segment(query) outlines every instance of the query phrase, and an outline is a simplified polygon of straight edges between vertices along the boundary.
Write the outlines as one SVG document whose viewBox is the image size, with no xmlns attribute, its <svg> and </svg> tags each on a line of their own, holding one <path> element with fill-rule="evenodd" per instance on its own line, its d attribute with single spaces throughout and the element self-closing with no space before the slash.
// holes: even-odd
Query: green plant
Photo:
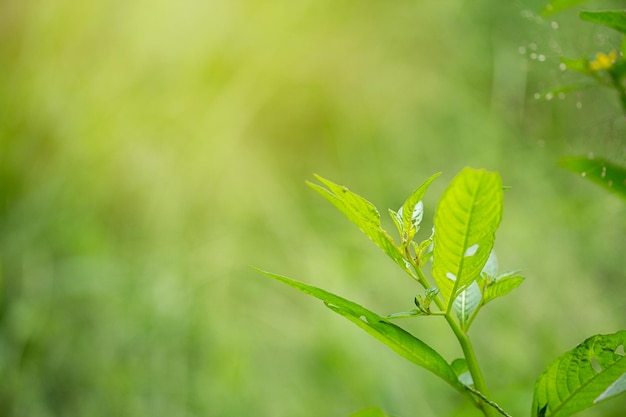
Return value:
<svg viewBox="0 0 626 417">
<path fill-rule="evenodd" d="M 569 58 L 561 57 L 561 65 L 565 69 L 577 72 L 586 76 L 586 80 L 572 85 L 558 87 L 544 93 L 544 97 L 549 98 L 559 94 L 599 86 L 606 87 L 614 90 L 618 95 L 624 112 L 626 113 L 626 61 L 623 57 L 626 53 L 626 37 L 622 37 L 620 50 L 615 49 L 605 52 L 597 52 L 594 57 Z M 617 31 L 626 36 L 626 10 L 606 10 L 604 11 L 582 11 L 578 14 L 581 20 L 605 26 Z M 583 2 L 585 0 L 553 0 L 547 4 L 542 12 L 542 16 L 549 16 Z"/>
<path fill-rule="evenodd" d="M 438 376 L 470 401 L 488 417 L 510 415 L 492 399 L 468 333 L 470 327 L 481 309 L 490 302 L 509 293 L 525 280 L 516 271 L 499 273 L 493 250 L 496 230 L 502 218 L 503 206 L 503 189 L 499 173 L 465 168 L 452 181 L 440 199 L 435 215 L 433 232 L 430 237 L 420 242 L 414 241 L 423 217 L 423 198 L 429 186 L 439 173 L 430 177 L 410 195 L 398 211 L 388 210 L 400 236 L 399 244 L 382 227 L 379 213 L 373 204 L 344 187 L 318 176 L 321 185 L 307 184 L 327 199 L 363 232 L 422 288 L 422 293 L 414 298 L 415 308 L 411 311 L 382 316 L 354 302 L 316 287 L 279 275 L 259 270 L 263 274 L 321 300 L 331 310 L 343 316 L 392 349 L 401 356 Z M 616 396 L 626 390 L 626 330 L 612 334 L 593 336 L 555 360 L 536 380 L 531 417 L 565 417 Z M 464 356 L 449 362 L 423 341 L 391 321 L 410 317 L 438 317 L 446 322 L 460 344 Z M 385 413 L 377 408 L 369 408 L 357 413 L 352 417 L 385 417 Z"/>
</svg>

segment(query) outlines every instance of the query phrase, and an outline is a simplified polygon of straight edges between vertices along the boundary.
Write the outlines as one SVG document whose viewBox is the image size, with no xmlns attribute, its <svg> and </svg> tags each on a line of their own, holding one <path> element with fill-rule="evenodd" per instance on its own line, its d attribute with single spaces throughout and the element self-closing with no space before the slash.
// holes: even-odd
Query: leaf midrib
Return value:
<svg viewBox="0 0 626 417">
<path fill-rule="evenodd" d="M 475 188 L 472 193 L 472 204 L 469 213 L 468 220 L 465 226 L 463 242 L 463 254 L 467 249 L 468 240 L 470 224 L 476 207 L 475 201 L 477 196 L 484 177 L 481 176 L 478 182 L 478 184 Z M 451 292 L 450 299 L 448 302 L 448 306 L 446 314 L 450 314 L 453 307 L 454 301 L 456 298 L 456 293 L 460 284 L 461 280 L 461 276 L 464 266 L 465 261 L 465 257 L 462 253 L 456 276 L 457 278 Z"/>
</svg>

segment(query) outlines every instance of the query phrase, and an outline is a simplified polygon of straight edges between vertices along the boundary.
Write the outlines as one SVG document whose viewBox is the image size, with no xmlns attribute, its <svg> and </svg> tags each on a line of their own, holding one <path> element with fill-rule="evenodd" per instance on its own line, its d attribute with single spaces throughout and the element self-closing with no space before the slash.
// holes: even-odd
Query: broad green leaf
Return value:
<svg viewBox="0 0 626 417">
<path fill-rule="evenodd" d="M 375 407 L 370 407 L 368 408 L 360 411 L 350 415 L 349 417 L 391 417 L 379 408 Z"/>
<path fill-rule="evenodd" d="M 609 11 L 581 11 L 579 16 L 582 20 L 603 25 L 618 31 L 623 34 L 626 34 L 626 11 L 622 10 L 613 10 Z"/>
<path fill-rule="evenodd" d="M 318 192 L 336 207 L 392 259 L 403 269 L 407 272 L 412 275 L 408 264 L 399 248 L 395 244 L 393 240 L 386 231 L 382 229 L 379 212 L 373 204 L 357 194 L 349 191 L 347 187 L 338 185 L 318 175 L 314 176 L 328 188 L 325 188 L 310 182 L 306 182 L 309 186 Z"/>
<path fill-rule="evenodd" d="M 564 354 L 551 364 L 540 376 L 535 385 L 532 413 L 532 417 L 566 417 L 583 410 L 622 393 L 626 390 L 626 358 L 624 350 L 626 343 L 626 331 L 620 331 L 614 334 L 593 336 L 572 350 Z"/>
<path fill-rule="evenodd" d="M 602 159 L 592 159 L 584 157 L 569 157 L 561 160 L 561 165 L 565 168 L 579 174 L 583 177 L 595 183 L 600 185 L 606 189 L 619 195 L 626 198 L 626 168 L 609 162 Z"/>
<path fill-rule="evenodd" d="M 548 16 L 567 9 L 573 7 L 588 0 L 552 0 L 545 6 L 541 12 L 542 16 Z"/>
<path fill-rule="evenodd" d="M 401 356 L 410 361 L 430 371 L 467 396 L 462 385 L 458 380 L 453 370 L 441 355 L 429 346 L 403 329 L 391 323 L 382 317 L 358 304 L 323 290 L 286 277 L 256 269 L 260 272 L 274 279 L 297 289 L 304 293 L 322 300 L 328 308 L 343 316 L 389 347 Z"/>
<path fill-rule="evenodd" d="M 488 281 L 483 292 L 483 300 L 482 304 L 484 305 L 497 298 L 502 297 L 521 285 L 525 278 L 521 276 L 504 274 L 495 278 L 491 281 Z"/>
<path fill-rule="evenodd" d="M 421 202 L 429 186 L 441 173 L 436 173 L 429 178 L 421 185 L 408 197 L 399 211 L 402 215 L 403 229 L 408 235 L 408 240 L 411 240 L 415 233 L 416 233 L 423 216 L 423 205 Z"/>
<path fill-rule="evenodd" d="M 435 217 L 433 276 L 449 311 L 457 295 L 466 288 L 478 277 L 490 254 L 495 240 L 495 232 L 502 217 L 503 194 L 501 180 L 497 173 L 465 168 L 452 181 L 440 200 Z"/>
</svg>

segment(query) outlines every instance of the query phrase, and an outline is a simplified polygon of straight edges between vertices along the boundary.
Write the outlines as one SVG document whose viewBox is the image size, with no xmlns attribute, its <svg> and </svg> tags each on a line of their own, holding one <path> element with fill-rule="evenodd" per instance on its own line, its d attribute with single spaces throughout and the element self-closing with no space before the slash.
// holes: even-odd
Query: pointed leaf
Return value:
<svg viewBox="0 0 626 417">
<path fill-rule="evenodd" d="M 478 277 L 491 252 L 495 238 L 495 232 L 501 220 L 503 195 L 501 180 L 497 173 L 465 168 L 453 180 L 439 202 L 435 218 L 433 276 L 450 311 L 453 299 Z"/>
<path fill-rule="evenodd" d="M 454 302 L 454 308 L 462 328 L 466 329 L 471 315 L 481 303 L 482 297 L 481 289 L 476 281 L 473 281 L 471 285 L 469 286 L 457 296 Z"/>
<path fill-rule="evenodd" d="M 388 211 L 400 235 L 403 236 L 405 232 L 404 231 L 404 227 L 402 219 L 402 215 L 401 212 L 396 212 L 390 209 Z"/>
<path fill-rule="evenodd" d="M 521 285 L 525 278 L 521 276 L 515 276 L 504 276 L 496 278 L 492 281 L 487 283 L 483 293 L 483 305 L 497 298 L 502 297 Z"/>
<path fill-rule="evenodd" d="M 318 175 L 314 176 L 328 188 L 324 188 L 316 184 L 306 182 L 309 186 L 318 192 L 336 207 L 378 246 L 404 270 L 412 275 L 408 264 L 399 248 L 395 244 L 392 238 L 382 229 L 380 221 L 380 214 L 374 205 L 359 195 L 350 191 L 346 187 L 338 185 Z"/>
<path fill-rule="evenodd" d="M 421 202 L 429 186 L 441 173 L 436 173 L 430 177 L 411 194 L 404 203 L 401 209 L 404 231 L 410 234 L 409 240 L 411 239 L 417 230 L 422 219 L 423 213 L 423 205 Z M 409 231 L 413 231 L 412 235 Z"/>
<path fill-rule="evenodd" d="M 589 0 L 551 0 L 544 8 L 540 13 L 544 16 L 548 16 L 567 9 Z"/>
<path fill-rule="evenodd" d="M 532 413 L 532 417 L 566 417 L 593 406 L 598 403 L 622 393 L 626 390 L 626 357 L 624 351 L 626 344 L 626 331 L 621 331 L 613 334 L 593 336 L 572 350 L 564 354 L 551 364 L 538 379 L 535 385 Z"/>
<path fill-rule="evenodd" d="M 581 11 L 579 15 L 580 19 L 590 22 L 601 24 L 618 31 L 623 34 L 626 34 L 626 11 L 622 10 L 613 10 L 611 11 Z"/>
<path fill-rule="evenodd" d="M 587 179 L 626 199 L 626 168 L 614 164 L 602 159 L 591 159 L 584 157 L 573 157 L 561 159 L 561 164 L 564 168 L 577 173 Z"/>
<path fill-rule="evenodd" d="M 430 371 L 447 382 L 462 393 L 467 395 L 462 385 L 458 380 L 453 370 L 441 355 L 429 346 L 403 329 L 391 323 L 375 313 L 353 302 L 319 288 L 282 276 L 256 269 L 257 271 L 321 300 L 333 311 L 343 316 L 389 347 L 401 356 L 410 361 Z"/>
<path fill-rule="evenodd" d="M 349 417 L 390 417 L 384 411 L 379 408 L 375 407 L 372 407 L 365 409 L 350 415 Z"/>
</svg>

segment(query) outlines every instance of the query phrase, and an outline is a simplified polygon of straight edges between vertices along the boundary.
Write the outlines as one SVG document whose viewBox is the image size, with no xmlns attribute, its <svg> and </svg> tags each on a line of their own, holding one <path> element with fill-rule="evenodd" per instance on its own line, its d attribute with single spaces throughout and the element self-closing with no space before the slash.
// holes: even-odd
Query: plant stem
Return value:
<svg viewBox="0 0 626 417">
<path fill-rule="evenodd" d="M 449 313 L 445 315 L 447 321 L 454 333 L 461 347 L 476 390 L 482 393 L 485 397 L 490 398 L 489 392 L 470 340 L 467 334 L 462 330 L 457 322 Z M 485 417 L 494 417 L 498 415 L 496 410 L 483 401 L 479 401 L 479 406 Z"/>
</svg>

